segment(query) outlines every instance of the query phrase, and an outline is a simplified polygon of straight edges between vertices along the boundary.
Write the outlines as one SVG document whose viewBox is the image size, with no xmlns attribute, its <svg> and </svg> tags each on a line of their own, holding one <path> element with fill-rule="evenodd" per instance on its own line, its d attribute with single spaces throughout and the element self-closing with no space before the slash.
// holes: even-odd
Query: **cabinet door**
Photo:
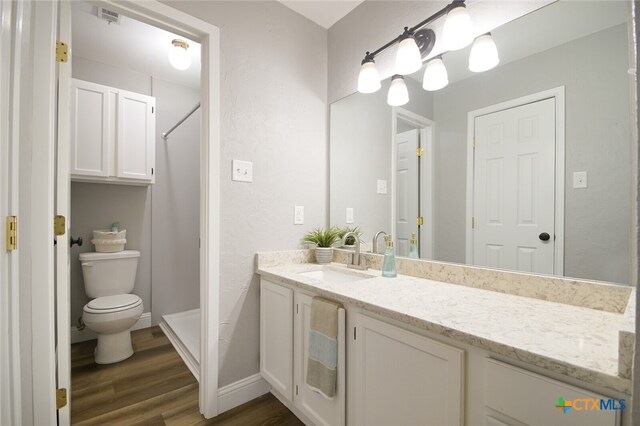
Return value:
<svg viewBox="0 0 640 426">
<path fill-rule="evenodd" d="M 152 181 L 153 180 L 155 152 L 155 99 L 151 97 L 126 91 L 118 90 L 118 115 L 116 151 L 117 155 L 116 176 L 120 178 Z"/>
<path fill-rule="evenodd" d="M 408 331 L 357 313 L 354 319 L 354 358 L 350 358 L 349 371 L 349 423 L 357 425 L 408 425 L 463 425 L 463 372 L 464 352 Z"/>
<path fill-rule="evenodd" d="M 311 318 L 311 307 L 312 297 L 296 292 L 295 297 L 296 312 L 294 343 L 294 381 L 295 385 L 294 404 L 317 426 L 323 425 L 336 426 L 341 426 L 345 424 L 345 338 L 344 309 L 340 309 L 339 314 L 338 357 L 337 371 L 338 375 L 336 395 L 331 399 L 326 398 L 306 385 L 306 375 L 308 355 L 310 322 Z"/>
<path fill-rule="evenodd" d="M 293 291 L 287 288 L 262 279 L 261 283 L 260 304 L 260 369 L 262 377 L 278 392 L 291 402 L 293 395 L 292 389 L 293 377 Z"/>
<path fill-rule="evenodd" d="M 71 126 L 70 131 L 71 147 L 70 172 L 72 176 L 85 177 L 101 177 L 106 178 L 108 174 L 110 143 L 114 136 L 113 131 L 113 123 L 110 119 L 109 108 L 110 95 L 113 90 L 106 86 L 96 84 L 79 80 L 72 79 L 71 86 Z"/>
</svg>

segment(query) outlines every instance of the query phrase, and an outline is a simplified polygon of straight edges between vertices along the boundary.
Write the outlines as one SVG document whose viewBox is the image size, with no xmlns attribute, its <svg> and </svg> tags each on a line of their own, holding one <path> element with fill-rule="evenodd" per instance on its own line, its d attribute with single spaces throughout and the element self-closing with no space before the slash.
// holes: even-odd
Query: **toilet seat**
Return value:
<svg viewBox="0 0 640 426">
<path fill-rule="evenodd" d="M 140 297 L 134 294 L 121 294 L 117 295 L 99 297 L 90 301 L 90 302 L 86 304 L 83 310 L 88 313 L 97 314 L 106 314 L 124 311 L 136 308 L 142 304 Z"/>
</svg>

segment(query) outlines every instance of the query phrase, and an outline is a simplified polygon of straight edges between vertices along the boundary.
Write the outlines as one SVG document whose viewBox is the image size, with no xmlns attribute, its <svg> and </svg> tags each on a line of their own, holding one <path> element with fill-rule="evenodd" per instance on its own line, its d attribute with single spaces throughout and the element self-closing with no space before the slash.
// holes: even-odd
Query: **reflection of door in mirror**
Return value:
<svg viewBox="0 0 640 426">
<path fill-rule="evenodd" d="M 499 105 L 492 108 L 497 111 L 480 115 L 473 114 L 473 178 L 472 191 L 473 207 L 471 232 L 473 240 L 469 262 L 476 265 L 546 274 L 558 273 L 555 264 L 556 241 L 561 243 L 563 239 L 561 227 L 556 228 L 556 173 L 563 177 L 563 170 L 556 169 L 556 97 L 536 101 L 524 100 L 518 105 L 518 100 L 510 102 L 517 105 L 505 109 Z M 557 263 L 562 263 L 561 253 Z"/>
<path fill-rule="evenodd" d="M 392 112 L 393 134 L 392 164 L 394 187 L 391 206 L 392 214 L 392 230 L 397 256 L 408 256 L 412 233 L 416 236 L 419 257 L 425 259 L 433 259 L 433 139 L 434 121 L 403 108 L 394 108 Z"/>
</svg>

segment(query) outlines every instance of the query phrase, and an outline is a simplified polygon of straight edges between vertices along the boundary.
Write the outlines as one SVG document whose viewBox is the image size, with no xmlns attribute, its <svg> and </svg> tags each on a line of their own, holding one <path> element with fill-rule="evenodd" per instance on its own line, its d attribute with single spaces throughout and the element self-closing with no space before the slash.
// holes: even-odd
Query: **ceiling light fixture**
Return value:
<svg viewBox="0 0 640 426">
<path fill-rule="evenodd" d="M 464 4 L 464 0 L 460 1 L 455 0 L 450 6 L 444 25 L 442 34 L 447 50 L 459 50 L 469 45 L 473 40 L 473 24 Z"/>
<path fill-rule="evenodd" d="M 375 65 L 375 62 L 368 52 L 367 52 L 364 60 L 362 61 L 360 73 L 358 79 L 358 92 L 367 94 L 375 92 L 380 89 L 381 85 L 380 81 L 380 77 Z"/>
<path fill-rule="evenodd" d="M 400 106 L 404 105 L 409 102 L 408 90 L 402 75 L 397 74 L 392 77 L 391 84 L 388 93 L 387 99 L 387 103 L 392 106 Z"/>
<path fill-rule="evenodd" d="M 489 32 L 476 38 L 471 49 L 469 60 L 469 70 L 473 72 L 481 72 L 489 70 L 498 65 L 499 59 L 497 47 Z"/>
<path fill-rule="evenodd" d="M 172 47 L 169 49 L 168 56 L 169 61 L 173 67 L 179 70 L 185 70 L 189 68 L 191 64 L 191 58 L 187 50 L 189 46 L 187 42 L 183 40 L 178 39 L 174 39 L 172 42 Z"/>
<path fill-rule="evenodd" d="M 413 33 L 408 30 L 408 27 L 405 27 L 398 46 L 395 59 L 395 64 L 396 74 L 405 75 L 411 74 L 419 70 L 422 66 L 422 55 L 414 37 Z"/>
<path fill-rule="evenodd" d="M 436 57 L 428 62 L 426 66 L 423 78 L 423 89 L 430 91 L 436 91 L 441 89 L 448 85 L 448 74 L 441 57 Z"/>
</svg>

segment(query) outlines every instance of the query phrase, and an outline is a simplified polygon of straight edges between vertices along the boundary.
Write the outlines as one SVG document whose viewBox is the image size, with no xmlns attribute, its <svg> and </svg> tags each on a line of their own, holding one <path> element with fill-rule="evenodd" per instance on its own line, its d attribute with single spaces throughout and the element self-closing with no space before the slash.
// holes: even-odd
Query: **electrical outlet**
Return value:
<svg viewBox="0 0 640 426">
<path fill-rule="evenodd" d="M 573 175 L 573 188 L 576 189 L 580 189 L 587 188 L 587 173 L 586 171 L 582 171 L 580 172 L 574 172 Z"/>
<path fill-rule="evenodd" d="M 387 181 L 385 180 L 379 180 L 381 179 L 377 180 L 377 194 L 387 194 Z"/>
<path fill-rule="evenodd" d="M 252 162 L 248 161 L 236 160 L 232 160 L 232 180 L 242 182 L 252 182 Z"/>
<path fill-rule="evenodd" d="M 304 206 L 294 206 L 294 225 L 300 225 L 304 224 Z"/>
<path fill-rule="evenodd" d="M 353 224 L 354 222 L 354 210 L 355 209 L 347 207 L 349 208 L 346 208 L 346 223 L 349 224 Z"/>
</svg>

